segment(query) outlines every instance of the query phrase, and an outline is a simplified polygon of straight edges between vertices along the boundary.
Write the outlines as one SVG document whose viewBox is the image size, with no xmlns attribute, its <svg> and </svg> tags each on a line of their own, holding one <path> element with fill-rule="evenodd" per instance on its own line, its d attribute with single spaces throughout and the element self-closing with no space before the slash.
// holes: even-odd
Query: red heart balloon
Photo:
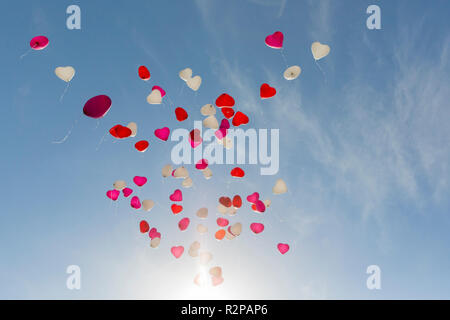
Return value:
<svg viewBox="0 0 450 320">
<path fill-rule="evenodd" d="M 233 109 L 229 107 L 223 107 L 221 110 L 224 116 L 228 119 L 232 118 L 234 114 L 235 113 Z"/>
<path fill-rule="evenodd" d="M 271 87 L 266 83 L 265 83 L 261 86 L 260 91 L 260 97 L 263 99 L 271 98 L 271 97 L 275 96 L 276 93 L 276 89 L 272 87 Z"/>
<path fill-rule="evenodd" d="M 243 113 L 239 111 L 234 115 L 232 122 L 233 125 L 237 127 L 238 126 L 246 124 L 250 121 L 249 120 L 248 116 Z"/>
<path fill-rule="evenodd" d="M 150 228 L 148 223 L 144 220 L 143 219 L 140 223 L 140 232 L 142 233 L 144 233 L 148 232 Z"/>
<path fill-rule="evenodd" d="M 225 107 L 233 107 L 235 104 L 235 102 L 232 96 L 231 96 L 226 93 L 222 93 L 216 100 L 216 106 L 220 108 Z"/>
<path fill-rule="evenodd" d="M 238 167 L 236 167 L 232 169 L 230 173 L 231 173 L 231 176 L 241 178 L 245 176 L 245 174 L 244 170 Z"/>
<path fill-rule="evenodd" d="M 141 79 L 146 81 L 150 79 L 151 76 L 149 71 L 146 66 L 141 66 L 138 68 L 138 72 L 139 76 Z"/>
<path fill-rule="evenodd" d="M 238 208 L 240 208 L 242 205 L 242 200 L 240 196 L 239 195 L 235 195 L 233 198 L 232 205 L 233 203 L 233 207 Z"/>
<path fill-rule="evenodd" d="M 182 107 L 178 107 L 175 109 L 175 113 L 177 120 L 181 122 L 187 119 L 188 118 L 188 114 L 185 109 L 181 108 Z"/>
<path fill-rule="evenodd" d="M 145 152 L 149 146 L 149 142 L 145 140 L 140 140 L 142 141 L 138 141 L 135 145 L 135 148 L 140 152 Z"/>
<path fill-rule="evenodd" d="M 110 134 L 116 138 L 118 138 L 120 139 L 129 137 L 132 133 L 131 129 L 128 128 L 121 125 L 116 125 L 109 130 Z"/>
<path fill-rule="evenodd" d="M 177 214 L 181 212 L 183 209 L 184 208 L 180 205 L 174 204 L 172 204 L 171 209 L 173 213 L 173 214 Z"/>
<path fill-rule="evenodd" d="M 228 208 L 229 207 L 231 207 L 232 203 L 231 199 L 228 197 L 220 197 L 219 199 L 219 203 Z"/>
</svg>

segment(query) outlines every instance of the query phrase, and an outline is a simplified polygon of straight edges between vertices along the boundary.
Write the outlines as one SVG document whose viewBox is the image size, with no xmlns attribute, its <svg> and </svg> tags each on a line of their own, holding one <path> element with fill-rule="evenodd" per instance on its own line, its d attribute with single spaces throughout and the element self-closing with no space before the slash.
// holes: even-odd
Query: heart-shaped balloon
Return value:
<svg viewBox="0 0 450 320">
<path fill-rule="evenodd" d="M 195 148 L 202 143 L 203 139 L 202 141 L 201 133 L 199 129 L 193 129 L 190 133 L 189 137 L 189 141 L 191 145 L 192 148 Z"/>
<path fill-rule="evenodd" d="M 241 178 L 245 176 L 245 174 L 244 170 L 239 167 L 236 167 L 232 169 L 230 173 L 232 177 Z"/>
<path fill-rule="evenodd" d="M 213 174 L 210 168 L 210 167 L 205 168 L 207 169 L 202 170 L 203 175 L 207 180 L 211 178 Z"/>
<path fill-rule="evenodd" d="M 240 208 L 242 205 L 242 200 L 240 196 L 239 195 L 235 195 L 233 198 L 232 204 L 234 208 Z"/>
<path fill-rule="evenodd" d="M 65 67 L 59 67 L 55 68 L 55 73 L 57 77 L 66 82 L 70 82 L 74 76 L 75 74 L 75 69 L 71 66 L 67 66 Z"/>
<path fill-rule="evenodd" d="M 181 257 L 184 251 L 184 247 L 182 246 L 175 246 L 171 248 L 171 252 L 176 259 L 177 257 L 177 259 Z"/>
<path fill-rule="evenodd" d="M 225 118 L 229 119 L 233 117 L 234 113 L 235 113 L 233 108 L 228 107 L 225 107 L 221 108 L 221 110 Z"/>
<path fill-rule="evenodd" d="M 278 179 L 272 189 L 273 193 L 277 195 L 285 193 L 288 191 L 287 186 L 283 179 Z"/>
<path fill-rule="evenodd" d="M 148 232 L 150 228 L 148 223 L 144 220 L 143 220 L 141 221 L 140 222 L 140 232 L 142 233 L 146 233 Z"/>
<path fill-rule="evenodd" d="M 247 124 L 249 121 L 249 120 L 248 116 L 243 113 L 239 111 L 234 115 L 232 122 L 233 126 L 239 127 L 238 126 Z"/>
<path fill-rule="evenodd" d="M 223 283 L 224 280 L 222 276 L 218 277 L 214 277 L 214 276 L 211 278 L 212 286 L 217 286 Z"/>
<path fill-rule="evenodd" d="M 261 85 L 260 92 L 260 97 L 263 99 L 267 99 L 272 97 L 276 95 L 276 89 L 270 86 L 266 83 L 265 83 Z"/>
<path fill-rule="evenodd" d="M 276 49 L 280 49 L 283 47 L 283 43 L 284 37 L 283 33 L 279 31 L 277 31 L 272 34 L 267 36 L 265 39 L 265 44 L 270 47 Z"/>
<path fill-rule="evenodd" d="M 126 182 L 123 180 L 118 180 L 113 183 L 114 190 L 115 189 L 119 191 L 123 190 L 126 186 Z"/>
<path fill-rule="evenodd" d="M 218 129 L 219 125 L 217 120 L 215 116 L 211 115 L 212 116 L 209 116 L 203 120 L 203 126 L 207 128 L 214 129 Z"/>
<path fill-rule="evenodd" d="M 227 129 L 223 128 L 219 128 L 216 132 L 215 130 L 215 135 L 218 140 L 222 140 L 227 134 Z"/>
<path fill-rule="evenodd" d="M 124 197 L 127 197 L 132 194 L 133 190 L 130 188 L 127 187 L 122 190 Z"/>
<path fill-rule="evenodd" d="M 145 211 L 149 211 L 153 208 L 155 203 L 153 202 L 155 201 L 148 199 L 146 199 L 142 201 L 142 207 Z"/>
<path fill-rule="evenodd" d="M 254 204 L 259 200 L 259 194 L 258 192 L 254 192 L 254 193 L 248 196 L 247 197 L 247 201 L 251 203 L 255 203 Z"/>
<path fill-rule="evenodd" d="M 185 109 L 181 108 L 182 107 L 177 107 L 175 110 L 176 119 L 181 122 L 187 119 L 188 118 L 188 114 Z"/>
<path fill-rule="evenodd" d="M 224 218 L 219 217 L 216 221 L 218 226 L 223 227 L 224 227 L 228 226 L 229 222 L 230 221 Z"/>
<path fill-rule="evenodd" d="M 250 225 L 250 229 L 256 234 L 257 234 L 261 233 L 264 229 L 264 225 L 260 223 L 253 223 Z"/>
<path fill-rule="evenodd" d="M 219 127 L 219 128 L 224 129 L 230 129 L 230 124 L 228 120 L 226 119 L 222 119 L 221 123 Z"/>
<path fill-rule="evenodd" d="M 257 212 L 261 213 L 265 212 L 266 208 L 266 207 L 263 201 L 259 200 L 257 200 L 254 205 L 255 205 L 255 208 Z"/>
<path fill-rule="evenodd" d="M 222 93 L 216 100 L 216 106 L 220 108 L 225 107 L 232 107 L 235 105 L 235 101 L 234 98 L 226 93 Z"/>
<path fill-rule="evenodd" d="M 178 224 L 179 229 L 182 231 L 186 230 L 188 227 L 190 223 L 190 219 L 186 217 L 182 219 L 181 219 Z"/>
<path fill-rule="evenodd" d="M 216 110 L 214 106 L 211 104 L 205 104 L 205 105 L 201 107 L 200 111 L 203 116 L 211 116 L 216 114 Z"/>
<path fill-rule="evenodd" d="M 141 208 L 141 203 L 139 197 L 135 196 L 133 197 L 132 198 L 130 202 L 131 207 L 135 209 L 137 209 Z"/>
<path fill-rule="evenodd" d="M 180 167 L 175 169 L 173 172 L 172 176 L 176 178 L 187 178 L 189 175 L 187 169 L 183 166 Z"/>
<path fill-rule="evenodd" d="M 115 189 L 111 190 L 109 190 L 106 192 L 106 196 L 110 199 L 114 201 L 116 201 L 118 198 L 120 194 L 120 191 L 119 191 Z"/>
<path fill-rule="evenodd" d="M 231 207 L 232 203 L 231 199 L 228 197 L 223 196 L 219 198 L 219 203 L 228 208 L 229 207 Z"/>
<path fill-rule="evenodd" d="M 156 129 L 154 132 L 155 136 L 160 139 L 164 141 L 167 141 L 169 137 L 170 133 L 170 129 L 167 127 L 162 127 L 164 128 Z"/>
<path fill-rule="evenodd" d="M 136 150 L 138 150 L 140 152 L 145 152 L 149 146 L 149 142 L 145 140 L 143 140 L 136 142 L 135 145 Z"/>
<path fill-rule="evenodd" d="M 151 76 L 149 71 L 146 66 L 142 66 L 144 65 L 140 66 L 139 66 L 138 70 L 138 74 L 141 79 L 145 81 L 149 80 Z"/>
<path fill-rule="evenodd" d="M 209 229 L 205 226 L 201 224 L 200 223 L 197 227 L 197 231 L 201 234 L 203 234 L 207 232 L 208 230 Z"/>
<path fill-rule="evenodd" d="M 174 215 L 175 213 L 175 215 L 179 213 L 183 210 L 183 207 L 181 205 L 173 204 L 171 205 L 171 209 L 173 213 Z"/>
<path fill-rule="evenodd" d="M 150 229 L 149 233 L 149 237 L 152 239 L 157 238 L 161 238 L 161 234 L 157 231 L 157 228 L 154 228 L 154 227 Z"/>
<path fill-rule="evenodd" d="M 127 128 L 129 128 L 132 132 L 130 136 L 131 137 L 135 137 L 137 133 L 137 124 L 135 122 L 131 122 L 127 124 Z"/>
<path fill-rule="evenodd" d="M 198 161 L 195 166 L 197 170 L 203 170 L 207 168 L 208 166 L 208 161 L 206 159 L 202 159 Z"/>
<path fill-rule="evenodd" d="M 86 116 L 97 119 L 105 116 L 109 110 L 111 106 L 112 102 L 110 98 L 108 96 L 104 95 L 100 95 L 93 97 L 86 102 L 83 108 L 83 112 Z"/>
<path fill-rule="evenodd" d="M 314 42 L 311 46 L 311 50 L 314 58 L 315 60 L 319 60 L 325 57 L 329 54 L 330 50 L 330 48 L 328 45 L 322 44 L 319 42 Z"/>
<path fill-rule="evenodd" d="M 191 245 L 188 252 L 191 257 L 197 257 L 198 255 L 198 251 L 200 248 L 200 243 L 198 241 L 194 241 Z"/>
<path fill-rule="evenodd" d="M 178 202 L 182 201 L 182 194 L 181 190 L 177 189 L 170 195 L 169 199 L 172 201 L 176 201 Z"/>
<path fill-rule="evenodd" d="M 223 229 L 219 229 L 215 234 L 215 238 L 220 241 L 221 240 L 223 240 L 226 234 L 226 231 Z"/>
<path fill-rule="evenodd" d="M 41 50 L 45 48 L 49 43 L 49 41 L 47 37 L 45 36 L 35 36 L 37 37 L 33 37 L 30 42 L 30 47 L 34 50 Z"/>
<path fill-rule="evenodd" d="M 151 238 L 150 246 L 153 248 L 157 248 L 160 244 L 161 239 L 160 237 L 156 237 L 152 239 Z"/>
<path fill-rule="evenodd" d="M 162 99 L 166 94 L 166 93 L 164 89 L 159 86 L 156 85 L 152 87 L 152 92 L 153 90 L 157 90 L 160 92 Z"/>
<path fill-rule="evenodd" d="M 197 76 L 190 78 L 186 81 L 187 86 L 194 91 L 197 91 L 201 85 L 202 79 L 201 77 L 197 75 Z"/>
<path fill-rule="evenodd" d="M 172 165 L 170 164 L 168 164 L 164 166 L 161 171 L 163 177 L 168 177 L 172 174 L 173 168 L 172 170 Z"/>
<path fill-rule="evenodd" d="M 191 68 L 186 68 L 182 70 L 179 73 L 180 78 L 184 81 L 188 81 L 192 76 L 193 72 Z"/>
<path fill-rule="evenodd" d="M 238 222 L 229 227 L 228 230 L 233 236 L 239 236 L 241 234 L 242 230 L 242 224 Z"/>
<path fill-rule="evenodd" d="M 281 254 L 284 254 L 289 251 L 290 247 L 288 244 L 283 243 L 279 243 L 277 246 L 278 249 Z"/>
<path fill-rule="evenodd" d="M 140 187 L 146 184 L 147 182 L 147 178 L 145 177 L 139 176 L 135 176 L 133 179 L 133 181 L 136 185 Z"/>
<path fill-rule="evenodd" d="M 116 138 L 121 139 L 126 138 L 131 136 L 132 132 L 130 128 L 120 125 L 116 125 L 110 129 L 109 132 L 110 134 Z"/>
<path fill-rule="evenodd" d="M 212 258 L 212 254 L 209 252 L 201 252 L 199 255 L 200 260 L 200 264 L 205 265 L 210 262 Z"/>
<path fill-rule="evenodd" d="M 158 90 L 152 90 L 152 91 L 147 97 L 147 102 L 150 104 L 161 104 L 162 102 L 162 96 L 160 91 Z"/>
<path fill-rule="evenodd" d="M 206 208 L 201 208 L 197 211 L 196 215 L 201 219 L 206 219 L 208 215 L 208 209 Z"/>
<path fill-rule="evenodd" d="M 192 178 L 188 177 L 187 177 L 183 179 L 182 183 L 182 187 L 189 188 L 193 185 L 193 181 Z"/>
</svg>

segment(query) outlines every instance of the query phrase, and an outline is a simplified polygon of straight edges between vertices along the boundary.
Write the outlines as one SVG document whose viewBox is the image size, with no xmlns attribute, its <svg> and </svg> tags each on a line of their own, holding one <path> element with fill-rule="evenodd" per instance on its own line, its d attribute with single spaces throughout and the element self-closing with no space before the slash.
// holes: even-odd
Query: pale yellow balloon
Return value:
<svg viewBox="0 0 450 320">
<path fill-rule="evenodd" d="M 213 267 L 209 269 L 209 274 L 215 277 L 221 277 L 222 275 L 222 268 L 219 266 L 215 266 L 217 267 Z"/>
<path fill-rule="evenodd" d="M 132 132 L 130 136 L 131 137 L 135 137 L 137 134 L 137 124 L 135 122 L 131 122 L 127 124 L 127 126 Z"/>
<path fill-rule="evenodd" d="M 203 266 L 204 265 L 208 264 L 212 259 L 212 254 L 209 252 L 202 252 L 199 254 L 200 262 Z"/>
<path fill-rule="evenodd" d="M 160 241 L 161 239 L 157 237 L 152 239 L 151 240 L 150 245 L 152 248 L 156 248 L 160 245 Z"/>
<path fill-rule="evenodd" d="M 206 207 L 202 207 L 204 208 L 201 208 L 197 211 L 196 215 L 201 219 L 206 219 L 208 215 L 208 209 Z"/>
<path fill-rule="evenodd" d="M 197 286 L 202 287 L 206 286 L 207 282 L 207 279 L 205 275 L 206 274 L 198 273 L 194 279 L 194 282 Z"/>
<path fill-rule="evenodd" d="M 329 54 L 330 50 L 330 48 L 328 45 L 322 44 L 319 42 L 314 42 L 311 46 L 311 50 L 314 58 L 315 60 L 319 60 L 325 57 Z"/>
<path fill-rule="evenodd" d="M 191 257 L 197 257 L 199 255 L 198 251 L 200 248 L 200 243 L 198 241 L 194 241 L 191 245 L 188 252 Z"/>
<path fill-rule="evenodd" d="M 142 206 L 143 210 L 148 211 L 149 211 L 153 208 L 155 203 L 153 202 L 155 201 L 147 199 L 142 201 Z"/>
<path fill-rule="evenodd" d="M 218 143 L 223 145 L 226 149 L 231 149 L 233 146 L 233 140 L 232 140 L 228 137 L 224 137 L 226 138 L 218 139 L 217 140 Z"/>
<path fill-rule="evenodd" d="M 295 65 L 288 68 L 284 71 L 283 75 L 286 80 L 293 80 L 297 78 L 300 74 L 301 73 L 301 69 L 300 67 Z"/>
<path fill-rule="evenodd" d="M 203 116 L 208 116 L 215 115 L 216 113 L 216 108 L 211 104 L 205 104 L 205 105 L 201 107 L 200 111 Z"/>
<path fill-rule="evenodd" d="M 227 213 L 227 209 L 229 209 L 223 205 L 219 203 L 217 207 L 218 212 L 222 214 L 226 214 Z"/>
<path fill-rule="evenodd" d="M 182 187 L 187 188 L 188 188 L 192 187 L 193 183 L 193 182 L 192 178 L 188 177 L 184 178 L 186 179 L 183 179 L 182 183 Z"/>
<path fill-rule="evenodd" d="M 193 73 L 191 68 L 186 68 L 184 69 L 179 72 L 179 76 L 182 80 L 187 81 L 191 78 Z"/>
<path fill-rule="evenodd" d="M 237 211 L 237 208 L 236 208 L 232 206 L 228 208 L 227 209 L 226 213 L 231 216 L 232 216 L 236 215 Z"/>
<path fill-rule="evenodd" d="M 161 104 L 162 102 L 162 98 L 161 93 L 159 90 L 155 89 L 147 96 L 147 102 L 150 104 Z"/>
<path fill-rule="evenodd" d="M 163 177 L 167 177 L 171 176 L 173 170 L 172 165 L 169 164 L 165 165 L 162 169 L 162 175 Z"/>
<path fill-rule="evenodd" d="M 187 84 L 189 88 L 193 90 L 193 91 L 197 91 L 199 88 L 202 82 L 202 78 L 201 77 L 197 75 L 197 76 L 191 78 L 186 81 Z"/>
<path fill-rule="evenodd" d="M 242 224 L 238 222 L 238 223 L 233 224 L 230 228 L 230 230 L 231 234 L 235 236 L 239 236 L 241 234 L 242 230 Z"/>
<path fill-rule="evenodd" d="M 203 120 L 203 126 L 207 128 L 213 129 L 217 129 L 219 128 L 219 124 L 218 121 L 214 115 L 210 115 L 212 116 L 209 116 Z"/>
<path fill-rule="evenodd" d="M 213 174 L 210 168 L 208 166 L 206 169 L 202 170 L 203 175 L 207 180 L 211 178 Z"/>
<path fill-rule="evenodd" d="M 201 234 L 205 234 L 208 230 L 208 228 L 202 224 L 198 224 L 197 227 L 197 231 Z"/>
<path fill-rule="evenodd" d="M 231 240 L 235 238 L 236 237 L 227 230 L 229 229 L 226 229 L 226 233 L 225 235 L 226 239 Z"/>
<path fill-rule="evenodd" d="M 269 199 L 267 199 L 263 201 L 267 209 L 268 208 L 269 208 L 271 204 L 271 200 Z"/>
<path fill-rule="evenodd" d="M 287 186 L 283 179 L 278 179 L 272 189 L 273 193 L 277 195 L 286 193 L 288 191 Z"/>
<path fill-rule="evenodd" d="M 115 189 L 119 191 L 123 190 L 126 186 L 126 182 L 123 180 L 118 180 L 113 183 L 114 190 Z"/>
<path fill-rule="evenodd" d="M 55 68 L 55 73 L 57 77 L 66 82 L 70 82 L 74 76 L 75 74 L 75 70 L 74 68 L 70 66 L 65 66 L 67 67 L 59 67 Z"/>
<path fill-rule="evenodd" d="M 181 166 L 176 169 L 173 175 L 176 178 L 187 178 L 189 176 L 188 171 L 184 166 Z"/>
</svg>

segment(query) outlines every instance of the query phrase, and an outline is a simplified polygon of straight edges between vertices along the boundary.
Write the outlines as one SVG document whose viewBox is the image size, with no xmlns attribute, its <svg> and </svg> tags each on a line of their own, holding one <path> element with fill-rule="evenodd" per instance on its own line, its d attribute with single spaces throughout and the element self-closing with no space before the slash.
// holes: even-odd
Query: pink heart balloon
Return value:
<svg viewBox="0 0 450 320">
<path fill-rule="evenodd" d="M 133 179 L 134 183 L 138 186 L 140 187 L 146 184 L 147 180 L 147 178 L 145 177 L 139 176 L 135 176 Z"/>
<path fill-rule="evenodd" d="M 141 203 L 138 197 L 136 196 L 132 197 L 132 198 L 130 202 L 131 207 L 135 208 L 133 209 L 137 209 L 141 208 Z"/>
<path fill-rule="evenodd" d="M 265 212 L 266 208 L 266 207 L 263 201 L 259 200 L 257 200 L 255 204 L 256 208 L 257 211 L 261 213 Z"/>
<path fill-rule="evenodd" d="M 49 41 L 47 37 L 45 36 L 35 36 L 37 37 L 33 37 L 30 42 L 30 47 L 34 50 L 41 50 L 45 48 L 48 45 Z"/>
<path fill-rule="evenodd" d="M 158 232 L 156 228 L 151 228 L 149 232 L 149 236 L 151 239 L 156 238 L 161 238 L 161 234 Z"/>
<path fill-rule="evenodd" d="M 178 226 L 181 231 L 183 231 L 187 229 L 190 223 L 190 219 L 188 218 L 184 218 L 179 221 Z"/>
<path fill-rule="evenodd" d="M 184 247 L 182 246 L 175 246 L 171 248 L 171 252 L 176 259 L 180 258 L 184 251 Z"/>
<path fill-rule="evenodd" d="M 177 189 L 173 192 L 174 193 L 170 195 L 169 199 L 172 201 L 182 201 L 182 194 L 181 190 Z"/>
<path fill-rule="evenodd" d="M 152 87 L 152 91 L 155 90 L 156 90 L 160 91 L 161 95 L 161 97 L 164 97 L 166 94 L 166 92 L 159 86 L 156 85 Z"/>
<path fill-rule="evenodd" d="M 230 222 L 226 219 L 224 218 L 220 218 L 220 216 L 216 221 L 218 226 L 222 227 L 226 227 L 229 223 Z"/>
<path fill-rule="evenodd" d="M 249 201 L 251 203 L 256 204 L 256 203 L 259 199 L 259 193 L 255 192 L 254 193 L 248 196 L 247 197 L 247 201 Z"/>
<path fill-rule="evenodd" d="M 133 190 L 130 188 L 127 187 L 122 190 L 124 197 L 127 197 L 133 193 Z"/>
<path fill-rule="evenodd" d="M 202 143 L 202 139 L 201 134 L 199 129 L 193 129 L 190 133 L 189 138 L 190 139 L 188 139 L 190 143 L 192 148 L 195 148 Z"/>
<path fill-rule="evenodd" d="M 208 166 L 208 161 L 206 159 L 202 159 L 198 161 L 195 166 L 197 170 L 203 170 L 207 168 Z"/>
<path fill-rule="evenodd" d="M 256 234 L 257 234 L 261 233 L 264 229 L 264 225 L 260 223 L 253 223 L 250 225 L 250 229 Z"/>
<path fill-rule="evenodd" d="M 167 141 L 169 137 L 170 133 L 170 129 L 167 127 L 163 127 L 165 128 L 156 129 L 154 132 L 155 136 L 160 139 L 164 141 Z"/>
<path fill-rule="evenodd" d="M 219 128 L 216 132 L 215 130 L 215 136 L 218 138 L 216 139 L 222 140 L 227 134 L 227 129 L 225 128 Z"/>
<path fill-rule="evenodd" d="M 266 45 L 272 48 L 276 49 L 280 49 L 283 47 L 283 43 L 284 37 L 283 33 L 279 31 L 277 31 L 271 35 L 268 35 L 265 39 L 265 41 Z"/>
<path fill-rule="evenodd" d="M 287 244 L 281 243 L 280 242 L 277 246 L 278 249 L 281 254 L 285 254 L 290 248 L 291 247 Z"/>
<path fill-rule="evenodd" d="M 221 277 L 217 277 L 213 276 L 211 279 L 212 281 L 212 285 L 215 286 L 220 285 L 224 281 L 223 277 L 219 276 Z"/>
<path fill-rule="evenodd" d="M 106 192 L 106 196 L 112 200 L 115 201 L 117 200 L 120 194 L 120 191 L 113 189 L 115 190 L 109 190 Z"/>
</svg>

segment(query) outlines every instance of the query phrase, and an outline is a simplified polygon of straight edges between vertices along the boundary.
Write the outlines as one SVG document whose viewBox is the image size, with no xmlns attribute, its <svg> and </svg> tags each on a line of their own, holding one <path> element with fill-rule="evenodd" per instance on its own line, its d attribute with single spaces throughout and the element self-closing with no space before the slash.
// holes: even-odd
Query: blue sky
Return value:
<svg viewBox="0 0 450 320">
<path fill-rule="evenodd" d="M 0 243 L 0 298 L 40 298 L 136 298 L 337 299 L 450 298 L 449 178 L 450 148 L 449 70 L 450 28 L 448 23 L 449 1 L 295 1 L 290 0 L 204 1 L 136 1 L 132 3 L 105 1 L 19 1 L 2 3 L 4 14 L 1 19 L 2 53 L 1 93 L 2 97 L 2 165 Z M 212 289 L 197 289 L 192 282 L 198 265 L 186 254 L 178 261 L 169 254 L 171 245 L 183 244 L 187 247 L 199 237 L 193 227 L 182 234 L 176 226 L 179 219 L 164 209 L 170 207 L 168 196 L 180 183 L 174 180 L 162 181 L 160 168 L 170 161 L 171 144 L 154 140 L 153 129 L 164 126 L 180 128 L 172 113 L 175 106 L 182 106 L 189 112 L 190 120 L 202 120 L 199 109 L 225 91 L 232 95 L 240 109 L 250 115 L 252 128 L 280 128 L 280 170 L 276 176 L 259 176 L 259 166 L 244 166 L 247 175 L 243 182 L 232 181 L 228 175 L 231 166 L 215 166 L 212 180 L 206 180 L 190 166 L 195 188 L 184 190 L 184 215 L 193 218 L 197 209 L 206 205 L 210 210 L 209 228 L 214 230 L 216 200 L 223 194 L 245 196 L 257 190 L 273 204 L 262 217 L 242 208 L 232 222 L 264 222 L 267 230 L 255 237 L 247 228 L 237 240 L 217 243 L 210 234 L 201 243 L 213 252 L 215 264 L 223 266 L 225 284 Z M 104 195 L 116 179 L 131 180 L 134 175 L 145 175 L 151 180 L 138 194 L 161 204 L 149 213 L 135 212 L 124 199 L 112 204 Z M 150 139 L 150 149 L 139 155 L 133 148 L 134 140 L 115 141 L 105 133 L 112 125 L 138 122 L 139 138 Z M 265 47 L 264 37 L 279 29 L 285 34 L 284 52 L 288 65 L 300 64 L 303 73 L 294 81 L 287 82 L 281 75 L 286 66 L 279 51 Z M 98 121 L 81 115 L 85 100 L 99 94 L 108 94 L 114 103 L 106 117 Z M 152 251 L 147 237 L 138 233 L 138 223 L 143 217 L 164 233 L 160 248 Z M 204 79 L 196 95 L 177 77 L 180 70 L 189 66 Z M 73 65 L 77 72 L 63 100 L 58 102 L 66 84 L 54 75 L 55 66 Z M 173 102 L 153 107 L 145 102 L 152 85 L 162 85 Z M 80 291 L 66 289 L 66 266 L 74 264 L 81 266 L 82 286 Z M 378 3 L 382 16 L 382 30 L 366 29 L 366 7 Z M 381 269 L 382 290 L 366 289 L 366 267 L 376 263 Z M 324 74 L 316 67 L 309 48 L 314 41 L 330 44 L 331 54 L 319 62 Z M 66 7 L 77 3 L 81 9 L 81 30 L 66 29 Z M 33 35 L 47 35 L 51 43 L 44 51 L 32 52 L 20 59 Z M 259 85 L 266 82 L 277 88 L 276 98 L 262 101 L 259 97 Z M 270 189 L 277 178 L 284 178 L 291 192 L 275 197 Z M 137 66 L 147 64 L 153 77 L 147 84 L 137 77 Z M 278 242 L 290 242 L 292 251 L 282 257 L 275 249 Z M 66 134 L 76 120 L 71 136 L 62 144 L 51 144 Z M 191 129 L 192 122 L 182 125 Z"/>
</svg>

